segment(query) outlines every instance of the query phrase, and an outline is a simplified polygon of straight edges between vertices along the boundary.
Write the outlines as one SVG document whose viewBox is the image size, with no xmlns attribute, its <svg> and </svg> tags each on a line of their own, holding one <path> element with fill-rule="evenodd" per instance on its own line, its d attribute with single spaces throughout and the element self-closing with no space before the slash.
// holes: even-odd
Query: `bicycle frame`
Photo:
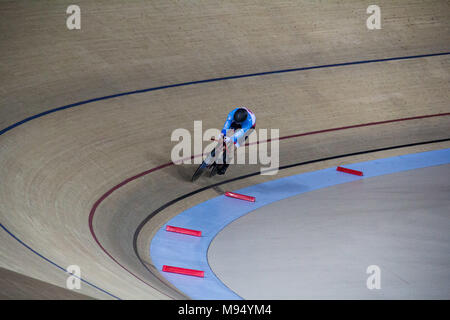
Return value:
<svg viewBox="0 0 450 320">
<path fill-rule="evenodd" d="M 204 161 L 207 165 L 209 168 L 213 163 L 220 164 L 224 164 L 223 160 L 221 162 L 217 163 L 217 159 L 223 159 L 223 150 L 224 148 L 228 157 L 231 148 L 226 144 L 224 139 L 220 139 L 219 141 L 213 138 L 210 140 L 217 141 L 218 143 L 215 148 L 211 151 L 205 159 Z M 221 141 L 222 142 L 222 146 L 220 146 Z M 228 143 L 231 144 L 231 142 Z"/>
</svg>

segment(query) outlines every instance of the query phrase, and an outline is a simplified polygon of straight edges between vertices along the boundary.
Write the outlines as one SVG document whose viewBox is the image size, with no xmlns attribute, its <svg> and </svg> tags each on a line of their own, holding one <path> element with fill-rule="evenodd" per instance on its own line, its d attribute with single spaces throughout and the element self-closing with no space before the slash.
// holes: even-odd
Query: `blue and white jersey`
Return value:
<svg viewBox="0 0 450 320">
<path fill-rule="evenodd" d="M 249 135 L 249 130 L 255 128 L 256 120 L 256 116 L 252 111 L 247 108 L 243 107 L 238 107 L 230 112 L 227 117 L 227 119 L 221 132 L 226 136 L 227 130 L 231 129 L 231 126 L 234 121 L 234 115 L 237 110 L 241 108 L 247 110 L 248 114 L 247 118 L 244 122 L 240 124 L 241 128 L 234 131 L 232 139 L 237 148 L 243 142 L 247 133 Z"/>
</svg>

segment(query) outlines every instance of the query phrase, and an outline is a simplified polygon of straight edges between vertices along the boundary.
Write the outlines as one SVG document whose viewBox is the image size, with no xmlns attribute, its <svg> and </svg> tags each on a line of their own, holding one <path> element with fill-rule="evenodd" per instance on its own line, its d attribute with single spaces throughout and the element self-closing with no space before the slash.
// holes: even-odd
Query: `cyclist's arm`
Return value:
<svg viewBox="0 0 450 320">
<path fill-rule="evenodd" d="M 225 123 L 221 132 L 225 137 L 228 129 L 229 130 L 233 121 L 233 118 L 235 110 L 232 110 L 228 115 Z"/>
<path fill-rule="evenodd" d="M 236 130 L 233 136 L 233 141 L 237 148 L 238 146 L 239 148 L 241 141 L 248 131 L 253 128 L 254 124 L 252 120 L 248 121 L 246 121 L 241 129 Z"/>
</svg>

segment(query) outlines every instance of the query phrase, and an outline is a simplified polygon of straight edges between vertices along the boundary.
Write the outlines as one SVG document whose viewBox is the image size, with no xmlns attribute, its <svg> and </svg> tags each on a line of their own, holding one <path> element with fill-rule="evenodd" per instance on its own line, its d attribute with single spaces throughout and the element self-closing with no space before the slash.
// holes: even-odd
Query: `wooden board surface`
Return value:
<svg viewBox="0 0 450 320">
<path fill-rule="evenodd" d="M 221 190 L 209 190 L 160 212 L 136 233 L 137 229 L 150 213 L 177 197 L 224 178 L 203 179 L 193 184 L 189 180 L 195 166 L 171 166 L 140 177 L 116 190 L 101 202 L 92 217 L 92 206 L 109 190 L 129 178 L 170 161 L 171 133 L 178 128 L 193 129 L 193 120 L 202 120 L 204 128 L 220 128 L 229 110 L 238 105 L 249 106 L 256 114 L 259 128 L 279 128 L 281 136 L 373 122 L 450 112 L 450 57 L 445 55 L 432 57 L 325 68 L 203 83 L 100 100 L 41 116 L 0 135 L 0 215 L 2 225 L 24 243 L 62 268 L 75 264 L 81 267 L 82 277 L 105 291 L 85 284 L 79 292 L 94 298 L 161 299 L 186 297 L 153 271 L 148 251 L 152 234 L 170 217 L 193 204 L 218 194 Z M 332 1 L 322 2 L 298 1 L 207 1 L 99 1 L 78 1 L 82 15 L 81 30 L 69 31 L 65 25 L 67 1 L 1 1 L 0 44 L 0 130 L 45 111 L 83 101 L 119 93 L 186 82 L 245 74 L 367 60 L 450 52 L 450 9 L 448 1 L 379 1 L 383 22 L 381 30 L 369 31 L 366 27 L 368 1 Z M 450 117 L 444 116 L 336 131 L 280 141 L 280 165 L 397 145 L 449 138 Z M 1 231 L 2 250 L 1 267 L 63 288 L 67 274 L 30 250 L 6 232 Z M 347 162 L 385 156 L 393 152 L 412 153 L 420 150 L 448 147 L 449 142 L 349 158 Z M 249 185 L 307 169 L 299 166 L 274 176 L 257 176 L 234 183 L 228 187 Z M 232 166 L 226 176 L 231 178 L 255 171 L 258 167 Z M 340 164 L 336 161 L 309 166 L 307 170 Z M 147 267 L 137 258 L 136 251 Z"/>
</svg>

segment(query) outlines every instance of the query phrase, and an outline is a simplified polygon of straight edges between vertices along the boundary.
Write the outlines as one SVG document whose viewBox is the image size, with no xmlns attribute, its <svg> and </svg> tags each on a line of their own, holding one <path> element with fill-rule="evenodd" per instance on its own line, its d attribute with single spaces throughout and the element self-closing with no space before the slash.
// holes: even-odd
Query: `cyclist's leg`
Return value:
<svg viewBox="0 0 450 320">
<path fill-rule="evenodd" d="M 218 169 L 217 173 L 220 175 L 226 174 L 225 173 L 229 166 L 229 162 L 231 161 L 231 157 L 230 157 L 227 162 L 226 155 L 229 153 L 227 152 L 223 152 L 223 165 L 221 165 Z M 241 144 L 244 145 L 247 140 L 249 135 L 253 132 L 255 128 L 254 127 L 249 130 L 249 133 L 244 136 L 244 142 Z M 230 156 L 232 156 L 232 152 L 230 152 Z M 234 150 L 233 151 L 234 153 Z"/>
<path fill-rule="evenodd" d="M 217 174 L 221 175 L 225 174 L 226 171 L 229 165 L 228 161 L 227 160 L 227 154 L 226 150 L 224 150 L 223 155 L 223 164 L 222 164 L 218 167 Z"/>
</svg>

